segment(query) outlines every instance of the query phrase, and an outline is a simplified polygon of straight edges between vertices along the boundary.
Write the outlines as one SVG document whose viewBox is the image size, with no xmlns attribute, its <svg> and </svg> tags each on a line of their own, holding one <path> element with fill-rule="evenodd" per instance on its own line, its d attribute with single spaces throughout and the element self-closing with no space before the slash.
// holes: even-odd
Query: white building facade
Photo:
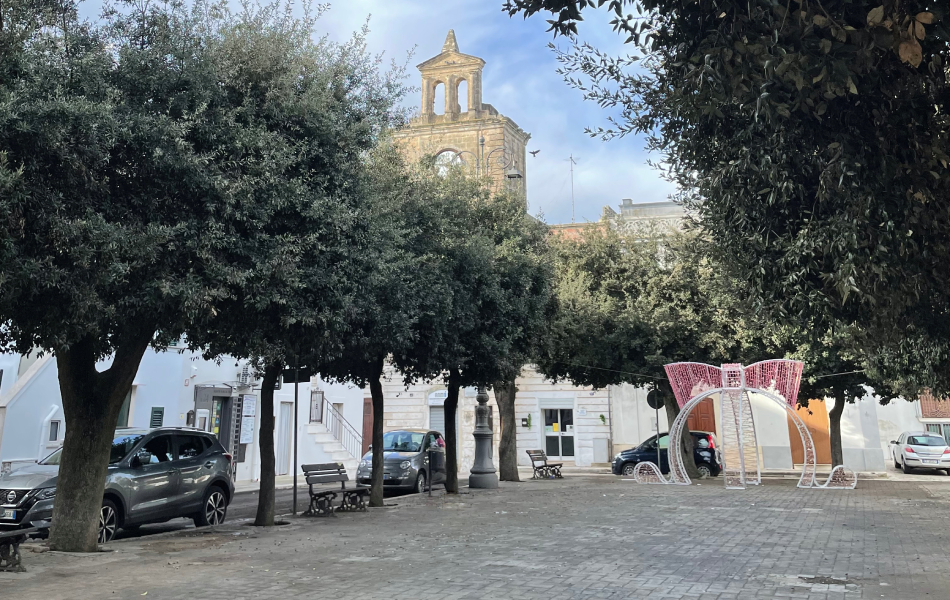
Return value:
<svg viewBox="0 0 950 600">
<path fill-rule="evenodd" d="M 236 481 L 258 481 L 260 476 L 259 436 L 261 416 L 259 411 L 260 381 L 254 381 L 246 362 L 227 357 L 217 361 L 204 360 L 199 353 L 173 346 L 160 351 L 150 348 L 146 352 L 122 409 L 116 428 L 148 428 L 162 426 L 195 427 L 216 434 L 235 460 Z M 327 383 L 316 377 L 298 385 L 296 428 L 294 418 L 294 384 L 283 384 L 275 392 L 274 405 L 277 475 L 293 474 L 293 450 L 296 436 L 298 464 L 321 462 L 342 462 L 355 473 L 361 444 L 344 435 L 349 424 L 344 419 L 357 419 L 361 417 L 362 389 L 352 385 Z M 61 446 L 67 429 L 63 412 L 55 357 L 0 354 L 0 469 L 11 470 L 41 459 Z M 110 361 L 99 363 L 104 370 Z"/>
</svg>

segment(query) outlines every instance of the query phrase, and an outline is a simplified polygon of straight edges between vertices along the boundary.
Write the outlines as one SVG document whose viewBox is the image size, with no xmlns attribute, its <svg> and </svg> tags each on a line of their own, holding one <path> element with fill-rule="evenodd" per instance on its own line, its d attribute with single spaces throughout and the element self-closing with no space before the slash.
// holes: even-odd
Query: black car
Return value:
<svg viewBox="0 0 950 600">
<path fill-rule="evenodd" d="M 652 462 L 656 464 L 658 459 L 657 442 L 657 436 L 652 436 L 636 447 L 623 451 L 616 455 L 612 464 L 612 474 L 632 477 L 637 464 L 641 462 Z M 694 439 L 694 460 L 701 475 L 708 477 L 714 477 L 720 474 L 722 467 L 716 448 L 715 436 L 709 432 L 690 431 Z M 661 433 L 659 437 L 659 466 L 663 474 L 669 474 L 668 446 L 669 438 L 668 433 Z"/>
</svg>

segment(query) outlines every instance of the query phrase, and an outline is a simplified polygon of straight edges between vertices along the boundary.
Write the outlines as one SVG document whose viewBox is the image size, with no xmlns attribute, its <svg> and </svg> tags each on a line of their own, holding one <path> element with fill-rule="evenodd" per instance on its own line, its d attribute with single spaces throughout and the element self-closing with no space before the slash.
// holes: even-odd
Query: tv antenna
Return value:
<svg viewBox="0 0 950 600">
<path fill-rule="evenodd" d="M 571 188 L 572 206 L 572 224 L 575 223 L 575 205 L 574 188 L 573 171 L 573 167 L 576 163 L 571 153 L 569 157 L 570 167 Z"/>
</svg>

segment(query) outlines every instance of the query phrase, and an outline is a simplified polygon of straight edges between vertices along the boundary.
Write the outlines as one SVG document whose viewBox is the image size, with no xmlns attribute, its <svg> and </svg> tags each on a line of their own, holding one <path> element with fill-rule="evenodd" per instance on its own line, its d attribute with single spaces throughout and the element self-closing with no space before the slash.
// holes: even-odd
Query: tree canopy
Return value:
<svg viewBox="0 0 950 600">
<path fill-rule="evenodd" d="M 16 0 L 0 5 L 0 34 L 8 51 L 0 55 L 0 231 L 0 348 L 27 353 L 36 348 L 56 355 L 67 426 L 51 544 L 65 550 L 94 550 L 96 523 L 113 424 L 148 344 L 160 347 L 184 334 L 213 354 L 225 352 L 268 354 L 279 346 L 268 325 L 328 325 L 343 309 L 335 292 L 336 266 L 349 259 L 351 236 L 359 235 L 356 193 L 366 151 L 399 116 L 393 105 L 403 89 L 400 70 L 386 72 L 366 51 L 363 32 L 344 45 L 313 39 L 313 20 L 293 18 L 280 2 L 231 13 L 226 7 L 204 3 L 117 3 L 96 23 L 80 23 L 71 2 L 50 5 L 32 0 Z M 223 310 L 257 310 L 259 329 L 222 318 Z M 112 365 L 100 373 L 95 362 L 111 354 Z"/>
<path fill-rule="evenodd" d="M 508 0 L 504 7 L 511 14 L 551 13 L 550 31 L 575 37 L 585 12 L 602 6 L 613 15 L 612 25 L 632 50 L 630 56 L 612 56 L 580 41 L 559 56 L 565 78 L 589 98 L 616 112 L 609 127 L 590 130 L 606 138 L 639 131 L 648 135 L 648 147 L 661 155 L 666 175 L 681 187 L 680 199 L 692 207 L 719 250 L 723 263 L 748 285 L 757 307 L 805 323 L 820 323 L 823 328 L 856 327 L 869 353 L 880 353 L 896 376 L 901 362 L 889 359 L 908 335 L 924 356 L 946 355 L 948 280 L 948 214 L 942 203 L 950 185 L 947 63 L 950 53 L 945 4 L 931 0 L 729 1 L 635 0 Z M 926 383 L 950 390 L 946 377 L 935 367 Z"/>
</svg>

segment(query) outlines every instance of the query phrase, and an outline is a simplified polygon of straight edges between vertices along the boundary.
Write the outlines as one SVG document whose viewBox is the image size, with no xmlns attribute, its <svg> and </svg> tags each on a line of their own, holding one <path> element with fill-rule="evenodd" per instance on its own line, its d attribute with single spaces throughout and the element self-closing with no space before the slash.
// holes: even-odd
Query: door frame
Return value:
<svg viewBox="0 0 950 600">
<path fill-rule="evenodd" d="M 572 414 L 572 421 L 571 426 L 575 427 L 574 420 L 577 411 L 573 406 L 569 407 L 565 406 L 542 406 L 540 407 L 541 413 L 541 425 L 542 447 L 547 454 L 547 437 L 558 437 L 559 453 L 563 451 L 561 438 L 564 437 L 565 432 L 561 429 L 561 411 L 570 410 Z M 551 435 L 546 431 L 545 416 L 545 410 L 554 410 L 558 411 L 558 419 L 559 429 L 557 436 Z M 549 458 L 560 460 L 568 460 L 572 461 L 576 460 L 577 450 L 577 432 L 575 428 L 570 432 L 570 436 L 574 441 L 574 454 L 569 456 L 557 455 L 552 455 L 548 454 Z"/>
<path fill-rule="evenodd" d="M 277 438 L 277 447 L 278 451 L 275 454 L 275 475 L 279 475 L 280 455 L 284 453 L 282 449 L 283 441 L 286 437 L 287 451 L 286 450 L 287 472 L 282 475 L 292 475 L 292 467 L 293 435 L 293 403 L 280 401 L 278 408 L 278 413 L 276 421 L 277 430 L 279 434 Z M 288 425 L 286 430 L 281 434 L 281 415 L 285 406 L 288 414 Z"/>
</svg>

